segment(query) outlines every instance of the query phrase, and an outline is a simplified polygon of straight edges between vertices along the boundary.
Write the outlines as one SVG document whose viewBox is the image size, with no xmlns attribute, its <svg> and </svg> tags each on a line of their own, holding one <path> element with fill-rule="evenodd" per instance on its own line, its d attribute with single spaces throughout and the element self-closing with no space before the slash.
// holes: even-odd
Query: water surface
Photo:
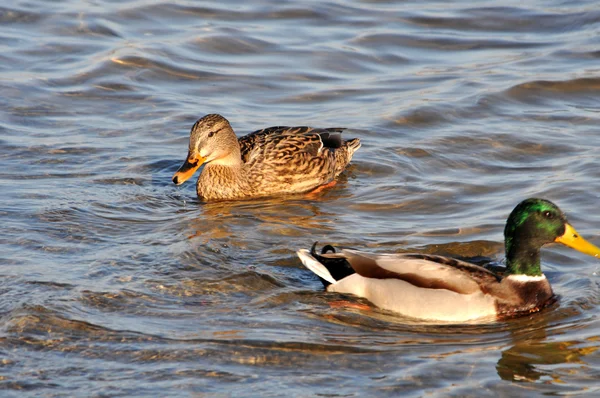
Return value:
<svg viewBox="0 0 600 398">
<path fill-rule="evenodd" d="M 472 2 L 462 1 L 227 1 L 51 1 L 16 1 L 0 7 L 0 214 L 3 220 L 0 235 L 0 386 L 3 396 L 199 396 L 364 396 L 598 394 L 600 373 L 599 261 L 563 247 L 551 246 L 543 252 L 544 269 L 561 301 L 539 314 L 486 326 L 420 324 L 373 308 L 366 310 L 340 304 L 340 300 L 366 304 L 361 300 L 325 293 L 316 277 L 301 265 L 294 253 L 317 240 L 383 252 L 418 251 L 503 262 L 503 222 L 516 203 L 529 196 L 541 196 L 557 202 L 581 234 L 600 245 L 598 130 L 600 122 L 600 11 L 595 1 Z M 186 156 L 189 130 L 198 117 L 215 112 L 225 115 L 239 135 L 271 125 L 343 126 L 364 144 L 335 187 L 317 196 L 203 204 L 197 200 L 193 182 L 176 188 L 169 180 Z"/>
</svg>

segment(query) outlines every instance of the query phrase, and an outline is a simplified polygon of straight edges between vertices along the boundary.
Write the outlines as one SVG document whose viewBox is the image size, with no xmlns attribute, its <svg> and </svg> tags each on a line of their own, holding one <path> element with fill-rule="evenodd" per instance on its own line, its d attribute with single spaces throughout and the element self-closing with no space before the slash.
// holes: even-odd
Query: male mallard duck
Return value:
<svg viewBox="0 0 600 398">
<path fill-rule="evenodd" d="M 600 249 L 579 236 L 558 207 L 548 200 L 532 198 L 519 203 L 508 218 L 505 229 L 506 269 L 502 276 L 480 266 L 450 258 L 423 254 L 371 254 L 349 249 L 342 249 L 338 253 L 329 245 L 324 247 L 321 254 L 317 254 L 314 244 L 310 252 L 304 249 L 297 252 L 303 264 L 320 277 L 327 291 L 353 294 L 366 298 L 378 307 L 415 318 L 436 321 L 462 322 L 479 319 L 500 319 L 535 312 L 555 301 L 553 291 L 540 266 L 540 249 L 544 244 L 558 242 L 589 255 L 600 256 Z"/>
<path fill-rule="evenodd" d="M 191 129 L 188 157 L 173 177 L 173 182 L 178 185 L 189 179 L 202 164 L 206 164 L 197 182 L 197 194 L 201 200 L 224 200 L 249 198 L 308 192 L 333 181 L 345 168 L 352 158 L 353 153 L 361 146 L 358 138 L 344 141 L 340 138 L 342 129 L 336 128 L 317 129 L 309 127 L 292 127 L 278 126 L 256 131 L 238 139 L 228 121 L 219 114 L 209 114 L 198 120 Z"/>
</svg>

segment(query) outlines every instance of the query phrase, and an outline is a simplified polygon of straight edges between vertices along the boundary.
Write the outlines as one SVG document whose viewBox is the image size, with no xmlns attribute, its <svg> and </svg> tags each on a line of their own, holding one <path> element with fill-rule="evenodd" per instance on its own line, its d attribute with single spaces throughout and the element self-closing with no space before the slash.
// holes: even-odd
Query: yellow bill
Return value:
<svg viewBox="0 0 600 398">
<path fill-rule="evenodd" d="M 172 180 L 177 186 L 189 179 L 204 162 L 206 159 L 202 157 L 196 153 L 189 153 L 187 158 L 184 163 L 173 176 Z"/>
<path fill-rule="evenodd" d="M 556 238 L 555 242 L 561 243 L 569 247 L 586 254 L 596 257 L 600 257 L 600 248 L 594 245 L 587 241 L 583 238 L 577 232 L 568 222 L 565 226 L 565 231 L 563 235 Z"/>
</svg>

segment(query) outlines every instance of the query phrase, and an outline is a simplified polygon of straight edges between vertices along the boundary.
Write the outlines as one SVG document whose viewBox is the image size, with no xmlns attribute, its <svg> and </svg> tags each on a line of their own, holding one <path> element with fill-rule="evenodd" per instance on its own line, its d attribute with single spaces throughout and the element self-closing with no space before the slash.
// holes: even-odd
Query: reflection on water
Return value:
<svg viewBox="0 0 600 398">
<path fill-rule="evenodd" d="M 498 361 L 496 368 L 500 377 L 504 380 L 520 382 L 531 382 L 560 386 L 563 391 L 576 391 L 577 389 L 570 385 L 568 379 L 576 375 L 583 391 L 594 391 L 598 388 L 591 375 L 586 375 L 589 364 L 587 357 L 593 358 L 598 348 L 597 342 L 598 338 L 594 336 L 579 340 L 567 340 L 553 341 L 553 338 L 548 336 L 548 330 L 553 326 L 543 320 L 536 328 L 513 329 L 511 332 L 512 346 L 502 350 L 501 357 Z M 572 329 L 574 325 L 569 325 L 566 329 Z"/>
<path fill-rule="evenodd" d="M 498 362 L 497 368 L 499 376 L 504 380 L 517 381 L 540 381 L 564 384 L 562 375 L 568 376 L 579 368 L 585 372 L 586 362 L 585 357 L 594 354 L 599 348 L 595 346 L 587 347 L 587 342 L 581 341 L 571 341 L 551 343 L 544 343 L 534 340 L 520 342 L 502 353 L 502 357 Z M 542 365 L 563 365 L 565 366 L 546 367 Z M 576 366 L 567 366 L 572 363 Z"/>
<path fill-rule="evenodd" d="M 544 269 L 561 301 L 537 314 L 492 325 L 421 325 L 373 307 L 363 300 L 323 292 L 320 282 L 299 263 L 294 251 L 320 241 L 383 252 L 421 251 L 470 259 L 483 265 L 503 265 L 502 231 L 507 214 L 524 197 L 541 196 L 558 203 L 581 233 L 598 245 L 600 173 L 597 163 L 600 85 L 596 28 L 600 20 L 597 2 L 506 3 L 350 1 L 344 2 L 192 2 L 150 1 L 46 2 L 35 0 L 0 7 L 1 70 L 0 123 L 0 274 L 0 387 L 5 395 L 196 395 L 312 395 L 351 396 L 496 395 L 597 393 L 600 287 L 597 261 L 559 247 L 543 249 Z M 208 113 L 223 113 L 241 135 L 271 125 L 343 126 L 364 144 L 336 186 L 317 195 L 203 204 L 197 200 L 193 184 L 175 188 L 169 179 L 184 157 L 191 122 Z"/>
</svg>

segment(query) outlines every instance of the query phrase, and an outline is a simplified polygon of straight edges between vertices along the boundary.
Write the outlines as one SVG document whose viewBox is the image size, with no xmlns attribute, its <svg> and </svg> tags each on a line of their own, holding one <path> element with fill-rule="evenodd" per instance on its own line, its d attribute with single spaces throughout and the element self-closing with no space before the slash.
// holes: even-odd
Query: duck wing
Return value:
<svg viewBox="0 0 600 398">
<path fill-rule="evenodd" d="M 343 248 L 341 252 L 322 254 L 321 256 L 327 258 L 342 258 L 346 259 L 354 271 L 363 277 L 377 279 L 399 279 L 421 288 L 436 289 L 444 289 L 461 294 L 471 294 L 482 290 L 482 287 L 499 282 L 501 278 L 492 272 L 480 266 L 455 259 L 441 256 L 413 253 L 389 254 L 376 254 L 363 252 L 356 250 Z"/>
<path fill-rule="evenodd" d="M 340 148 L 343 143 L 341 136 L 342 128 L 314 128 L 306 126 L 291 127 L 287 126 L 275 126 L 255 131 L 238 139 L 240 145 L 242 160 L 247 164 L 253 153 L 272 144 L 280 144 L 283 142 L 289 142 L 291 147 L 297 147 L 298 142 L 305 145 L 303 146 L 316 156 L 322 147 L 333 148 Z"/>
</svg>

